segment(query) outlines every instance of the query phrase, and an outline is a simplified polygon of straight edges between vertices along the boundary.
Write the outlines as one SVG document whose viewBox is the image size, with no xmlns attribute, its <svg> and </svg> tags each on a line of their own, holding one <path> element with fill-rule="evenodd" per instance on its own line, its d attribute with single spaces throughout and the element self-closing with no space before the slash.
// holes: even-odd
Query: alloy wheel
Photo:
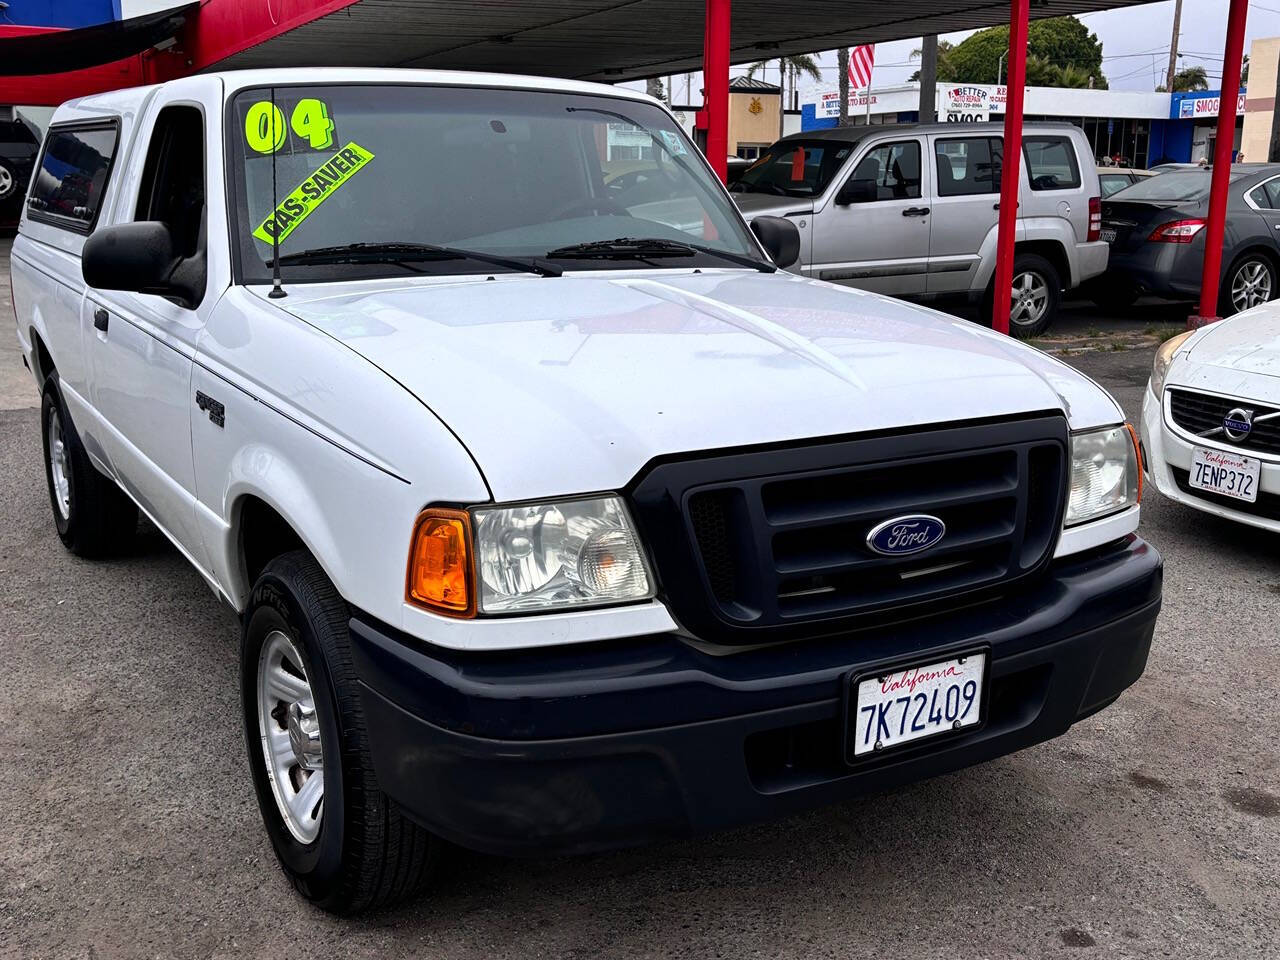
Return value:
<svg viewBox="0 0 1280 960">
<path fill-rule="evenodd" d="M 1268 265 L 1260 260 L 1252 259 L 1241 264 L 1232 277 L 1230 288 L 1230 299 L 1235 312 L 1240 312 L 1271 300 L 1273 289 L 1272 274 Z"/>
<path fill-rule="evenodd" d="M 288 830 L 299 843 L 310 844 L 318 836 L 322 822 L 324 789 L 323 751 L 313 692 L 297 644 L 284 631 L 274 630 L 265 638 L 259 659 L 257 683 L 259 728 L 267 774 L 280 814 Z"/>
<path fill-rule="evenodd" d="M 15 181 L 13 176 L 9 169 L 4 165 L 0 165 L 0 199 L 3 199 L 13 192 L 15 187 Z"/>
<path fill-rule="evenodd" d="M 1022 327 L 1033 326 L 1043 318 L 1048 308 L 1049 300 L 1049 290 L 1047 282 L 1041 274 L 1032 270 L 1025 270 L 1014 276 L 1011 292 L 1010 325 Z"/>
</svg>

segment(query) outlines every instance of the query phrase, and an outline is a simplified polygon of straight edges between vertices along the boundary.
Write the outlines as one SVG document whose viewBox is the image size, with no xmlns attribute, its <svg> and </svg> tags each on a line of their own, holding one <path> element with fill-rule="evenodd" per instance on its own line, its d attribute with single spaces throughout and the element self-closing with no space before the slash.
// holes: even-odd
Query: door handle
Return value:
<svg viewBox="0 0 1280 960">
<path fill-rule="evenodd" d="M 902 214 L 904 216 L 910 217 L 917 216 L 927 216 L 930 212 L 930 207 L 911 207 L 903 209 Z"/>
<path fill-rule="evenodd" d="M 109 314 L 104 308 L 98 307 L 94 313 L 94 326 L 96 330 L 103 332 L 107 332 L 109 323 Z"/>
</svg>

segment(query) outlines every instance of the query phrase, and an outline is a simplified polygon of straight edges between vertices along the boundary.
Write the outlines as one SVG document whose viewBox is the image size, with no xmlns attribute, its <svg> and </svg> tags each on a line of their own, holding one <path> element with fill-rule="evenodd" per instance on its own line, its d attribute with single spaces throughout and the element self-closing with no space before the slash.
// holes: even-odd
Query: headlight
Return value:
<svg viewBox="0 0 1280 960">
<path fill-rule="evenodd" d="M 480 612 L 499 613 L 615 603 L 645 599 L 653 595 L 652 582 L 637 536 L 622 501 L 615 496 L 552 503 L 473 509 Z"/>
<path fill-rule="evenodd" d="M 1150 387 L 1153 393 L 1157 398 L 1161 398 L 1165 377 L 1174 357 L 1181 345 L 1196 331 L 1192 330 L 1182 333 L 1170 338 L 1160 345 L 1156 352 L 1150 378 Z"/>
<path fill-rule="evenodd" d="M 1072 463 L 1070 492 L 1064 526 L 1073 526 L 1117 512 L 1138 503 L 1141 495 L 1141 469 L 1136 440 L 1128 424 L 1072 435 Z"/>
</svg>

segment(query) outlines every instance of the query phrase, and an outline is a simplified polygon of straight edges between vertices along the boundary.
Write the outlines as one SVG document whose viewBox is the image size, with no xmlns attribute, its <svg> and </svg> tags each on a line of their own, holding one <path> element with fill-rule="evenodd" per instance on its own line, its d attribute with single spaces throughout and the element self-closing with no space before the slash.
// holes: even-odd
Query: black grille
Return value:
<svg viewBox="0 0 1280 960">
<path fill-rule="evenodd" d="M 1187 432 L 1218 443 L 1227 443 L 1240 449 L 1272 454 L 1280 454 L 1280 416 L 1269 420 L 1259 419 L 1280 412 L 1274 408 L 1244 400 L 1226 398 L 1178 389 L 1170 389 L 1170 413 L 1174 423 Z M 1253 425 L 1249 434 L 1239 442 L 1226 437 L 1223 427 L 1224 417 L 1236 407 L 1253 411 Z"/>
<path fill-rule="evenodd" d="M 730 642 L 754 642 L 762 632 L 801 634 L 851 627 L 874 615 L 1005 586 L 1044 567 L 1060 529 L 1066 481 L 1067 427 L 1061 416 L 1032 419 L 864 438 L 663 463 L 643 474 L 632 489 L 639 524 L 654 553 L 664 592 L 681 622 L 700 636 Z M 866 546 L 867 531 L 884 520 L 920 512 L 943 520 L 947 534 L 937 546 L 916 555 L 884 556 Z"/>
<path fill-rule="evenodd" d="M 1252 503 L 1232 497 L 1218 494 L 1192 487 L 1189 481 L 1189 471 L 1169 466 L 1178 487 L 1185 493 L 1199 499 L 1242 513 L 1273 519 L 1280 519 L 1280 495 L 1259 491 L 1256 502 Z"/>
</svg>

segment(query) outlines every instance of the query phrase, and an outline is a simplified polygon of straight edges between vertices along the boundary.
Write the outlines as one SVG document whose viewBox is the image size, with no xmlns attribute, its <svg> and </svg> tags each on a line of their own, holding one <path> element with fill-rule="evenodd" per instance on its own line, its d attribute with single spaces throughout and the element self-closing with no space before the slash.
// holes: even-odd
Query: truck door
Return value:
<svg viewBox="0 0 1280 960">
<path fill-rule="evenodd" d="M 813 264 L 810 274 L 818 278 L 890 294 L 924 293 L 931 224 L 930 202 L 921 175 L 923 137 L 905 137 L 871 144 L 846 169 L 845 178 L 822 208 L 815 211 L 812 221 Z"/>
<path fill-rule="evenodd" d="M 179 303 L 161 296 L 88 288 L 82 307 L 89 343 L 93 400 L 107 427 L 103 440 L 120 483 L 202 571 L 208 566 L 195 520 L 195 481 L 191 447 L 192 371 L 196 343 L 215 300 L 207 284 L 200 303 Z M 160 221 L 168 225 L 176 253 L 182 258 L 175 269 L 208 276 L 206 187 L 209 181 L 208 144 L 217 142 L 215 119 L 189 98 L 193 87 L 218 86 L 204 102 L 221 102 L 219 81 L 196 77 L 152 104 L 140 128 L 113 222 Z"/>
<path fill-rule="evenodd" d="M 984 242 L 998 220 L 1002 151 L 1002 139 L 981 134 L 972 134 L 965 136 L 931 136 L 934 184 L 927 289 L 931 293 L 965 292 L 971 288 L 980 263 Z"/>
</svg>

